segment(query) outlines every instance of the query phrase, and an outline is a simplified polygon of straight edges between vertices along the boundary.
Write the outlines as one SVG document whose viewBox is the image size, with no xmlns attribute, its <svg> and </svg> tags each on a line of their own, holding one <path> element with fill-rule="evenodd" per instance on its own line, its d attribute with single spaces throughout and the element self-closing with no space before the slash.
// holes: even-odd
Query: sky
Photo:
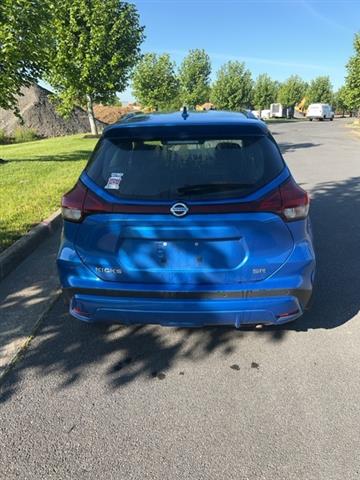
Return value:
<svg viewBox="0 0 360 480">
<path fill-rule="evenodd" d="M 243 61 L 252 73 L 254 79 L 261 73 L 268 73 L 273 79 L 282 81 L 294 73 L 308 81 L 319 75 L 329 75 L 336 90 L 343 84 L 346 71 L 345 66 L 353 50 L 352 46 L 354 34 L 360 30 L 360 0 L 154 0 L 132 0 L 139 12 L 141 24 L 145 26 L 146 38 L 142 46 L 142 52 L 169 53 L 178 66 L 190 48 L 204 48 L 212 60 L 212 78 L 216 78 L 216 72 L 222 64 L 230 60 Z M 119 95 L 122 101 L 133 101 L 131 86 Z"/>
</svg>

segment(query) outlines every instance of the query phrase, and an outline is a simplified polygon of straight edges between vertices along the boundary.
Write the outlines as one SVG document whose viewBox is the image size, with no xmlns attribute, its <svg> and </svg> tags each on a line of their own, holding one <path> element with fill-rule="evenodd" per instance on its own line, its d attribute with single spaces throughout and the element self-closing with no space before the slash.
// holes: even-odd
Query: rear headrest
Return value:
<svg viewBox="0 0 360 480">
<path fill-rule="evenodd" d="M 121 150 L 130 151 L 133 149 L 133 146 L 131 141 L 122 141 L 118 143 L 117 144 L 117 145 Z"/>
<path fill-rule="evenodd" d="M 134 145 L 133 150 L 136 151 L 143 150 L 141 151 L 148 150 L 155 150 L 159 148 L 159 146 L 157 145 L 153 145 L 144 143 L 140 141 L 138 142 L 134 142 Z"/>
<path fill-rule="evenodd" d="M 236 150 L 241 149 L 240 145 L 238 143 L 228 142 L 221 142 L 217 144 L 215 148 L 217 150 Z"/>
</svg>

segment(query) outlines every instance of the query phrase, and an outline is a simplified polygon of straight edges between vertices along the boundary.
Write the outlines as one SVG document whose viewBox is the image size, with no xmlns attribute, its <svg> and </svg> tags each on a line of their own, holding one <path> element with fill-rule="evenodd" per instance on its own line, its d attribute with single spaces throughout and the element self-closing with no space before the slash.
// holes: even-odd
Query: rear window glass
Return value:
<svg viewBox="0 0 360 480">
<path fill-rule="evenodd" d="M 105 138 L 99 142 L 86 168 L 86 172 L 95 183 L 117 197 L 129 199 L 166 200 L 190 200 L 219 199 L 245 196 L 260 188 L 277 176 L 285 166 L 273 138 L 266 136 L 247 136 L 240 138 L 225 139 L 177 140 L 165 140 L 127 141 L 123 139 Z"/>
</svg>

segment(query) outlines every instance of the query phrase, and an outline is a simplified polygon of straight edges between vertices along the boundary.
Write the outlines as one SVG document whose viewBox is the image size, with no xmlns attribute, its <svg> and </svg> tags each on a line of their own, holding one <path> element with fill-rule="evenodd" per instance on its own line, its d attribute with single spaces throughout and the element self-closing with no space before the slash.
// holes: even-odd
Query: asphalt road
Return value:
<svg viewBox="0 0 360 480">
<path fill-rule="evenodd" d="M 271 127 L 297 180 L 312 192 L 312 214 L 318 258 L 318 281 L 313 309 L 301 319 L 284 327 L 240 331 L 230 328 L 212 328 L 196 330 L 153 327 L 128 328 L 119 326 L 104 328 L 91 327 L 70 319 L 60 300 L 51 311 L 25 356 L 8 376 L 1 390 L 0 417 L 0 479 L 216 479 L 313 480 L 354 479 L 360 477 L 360 254 L 360 139 L 353 136 L 340 119 L 333 122 L 276 124 Z"/>
</svg>

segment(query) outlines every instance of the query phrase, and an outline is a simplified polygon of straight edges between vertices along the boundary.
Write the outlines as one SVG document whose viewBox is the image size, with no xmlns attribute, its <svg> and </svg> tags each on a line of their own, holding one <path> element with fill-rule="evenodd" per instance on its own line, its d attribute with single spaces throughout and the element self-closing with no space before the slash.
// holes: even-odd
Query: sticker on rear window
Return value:
<svg viewBox="0 0 360 480">
<path fill-rule="evenodd" d="M 110 177 L 109 178 L 105 187 L 105 189 L 109 189 L 118 190 L 124 174 L 122 173 L 111 173 Z"/>
</svg>

